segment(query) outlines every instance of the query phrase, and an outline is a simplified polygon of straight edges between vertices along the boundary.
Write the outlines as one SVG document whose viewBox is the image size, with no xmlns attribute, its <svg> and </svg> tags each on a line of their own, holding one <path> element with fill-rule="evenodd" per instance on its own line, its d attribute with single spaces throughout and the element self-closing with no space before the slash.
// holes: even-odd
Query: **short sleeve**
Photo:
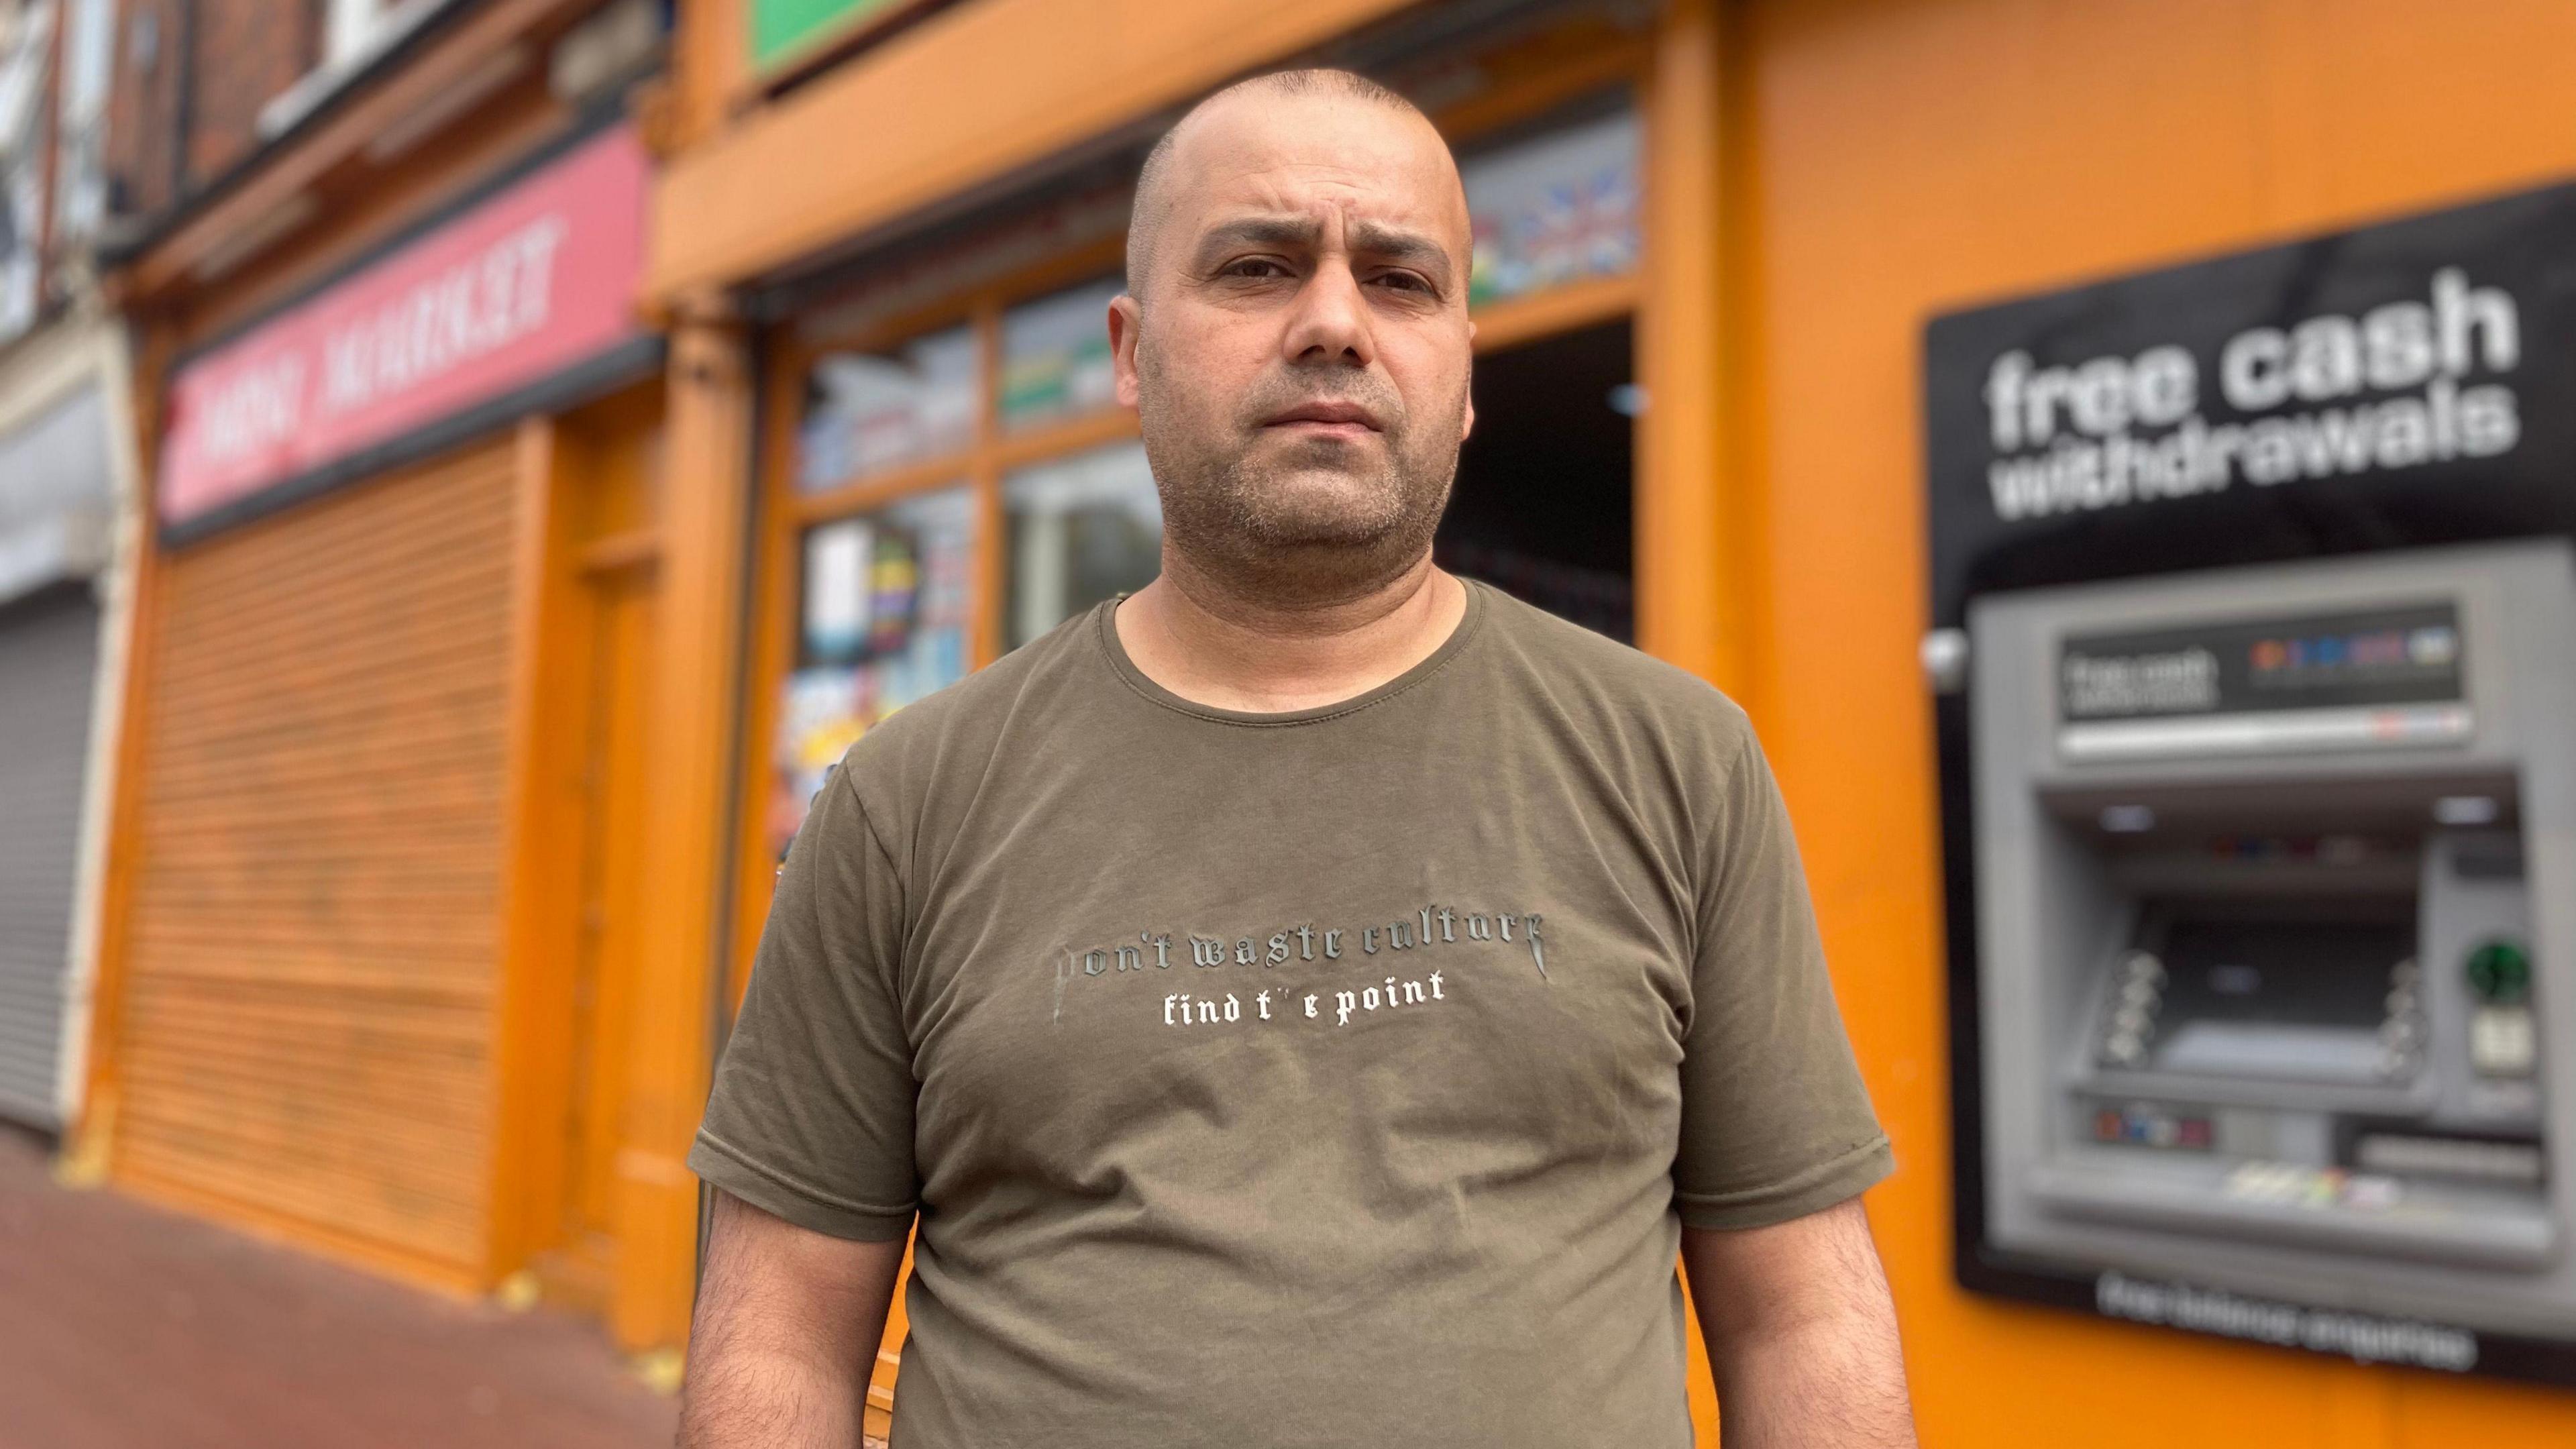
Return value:
<svg viewBox="0 0 2576 1449">
<path fill-rule="evenodd" d="M 1759 745 L 1748 726 L 1700 845 L 1699 934 L 1684 1047 L 1680 1144 L 1673 1172 L 1676 1208 L 1685 1226 L 1737 1230 L 1791 1220 L 1850 1198 L 1886 1176 L 1893 1166 L 1889 1144 L 1873 1113 L 1833 997 L 1806 883 L 1783 800 Z"/>
<path fill-rule="evenodd" d="M 711 1098 L 686 1164 L 701 1178 L 792 1223 L 839 1238 L 882 1241 L 903 1237 L 913 1222 L 918 1194 L 913 1137 L 916 1086 L 898 990 L 903 910 L 901 879 L 870 823 L 845 767 L 832 772 L 791 846 L 780 874 L 742 1008 L 717 1066 Z"/>
</svg>

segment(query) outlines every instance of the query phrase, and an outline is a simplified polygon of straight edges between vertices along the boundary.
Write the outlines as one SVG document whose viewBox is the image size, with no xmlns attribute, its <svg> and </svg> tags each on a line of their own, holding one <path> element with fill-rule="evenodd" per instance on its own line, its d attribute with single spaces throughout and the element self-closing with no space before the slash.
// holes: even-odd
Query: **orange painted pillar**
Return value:
<svg viewBox="0 0 2576 1449">
<path fill-rule="evenodd" d="M 1719 475 L 1720 408 L 1719 183 L 1719 42 L 1714 0 L 1673 0 L 1658 26 L 1646 93 L 1644 285 L 1637 335 L 1637 373 L 1647 399 L 1637 430 L 1635 558 L 1638 646 L 1736 693 L 1745 685 L 1741 620 L 1723 605 L 1732 580 L 1723 528 L 1725 486 Z"/>
<path fill-rule="evenodd" d="M 692 299 L 674 310 L 668 368 L 667 464 L 660 517 L 662 574 L 646 743 L 653 786 L 644 813 L 639 956 L 622 1143 L 617 1159 L 617 1259 L 609 1323 L 619 1343 L 632 1349 L 674 1344 L 685 1338 L 694 1278 L 697 1181 L 683 1165 L 708 1088 L 710 985 L 722 956 L 720 908 L 728 851 L 742 579 L 749 498 L 750 374 L 744 332 L 717 299 Z"/>
</svg>

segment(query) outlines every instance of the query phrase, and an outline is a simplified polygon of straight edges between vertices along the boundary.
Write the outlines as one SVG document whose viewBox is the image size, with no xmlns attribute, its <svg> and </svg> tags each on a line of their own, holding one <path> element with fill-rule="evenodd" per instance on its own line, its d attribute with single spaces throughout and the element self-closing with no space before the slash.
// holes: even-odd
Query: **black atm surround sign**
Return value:
<svg viewBox="0 0 2576 1449">
<path fill-rule="evenodd" d="M 2576 183 L 1940 316 L 1926 328 L 1924 389 L 1935 623 L 1959 624 L 1967 597 L 1993 589 L 2521 534 L 2576 532 Z"/>
<path fill-rule="evenodd" d="M 1931 622 L 1955 628 L 1979 593 L 2509 537 L 2576 535 L 2576 184 L 2565 184 L 1947 314 L 1927 324 L 1923 357 Z M 1956 1277 L 1973 1291 L 2172 1329 L 2375 1362 L 2576 1385 L 2576 1340 L 2338 1310 L 2023 1253 L 1988 1240 L 1968 703 L 1963 693 L 1935 697 L 1945 896 Z M 2214 675 L 2203 718 L 2221 719 L 2239 693 Z M 2419 692 L 2455 694 L 2457 681 L 2425 679 Z"/>
</svg>

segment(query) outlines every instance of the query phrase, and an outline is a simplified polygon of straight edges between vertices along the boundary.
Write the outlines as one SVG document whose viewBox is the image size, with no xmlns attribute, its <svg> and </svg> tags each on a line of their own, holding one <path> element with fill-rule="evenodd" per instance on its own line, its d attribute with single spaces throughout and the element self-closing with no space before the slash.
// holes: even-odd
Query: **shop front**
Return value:
<svg viewBox="0 0 2576 1449">
<path fill-rule="evenodd" d="M 83 1158 L 123 1189 L 453 1291 L 485 1293 L 513 1274 L 550 1301 L 613 1315 L 621 1306 L 622 1136 L 636 1018 L 637 898 L 658 603 L 664 339 L 636 314 L 651 159 L 632 126 L 612 110 L 491 148 L 485 166 L 402 193 L 404 224 L 371 223 L 388 197 L 352 201 L 347 229 L 318 229 L 261 266 L 152 296 L 144 326 L 153 504 Z M 160 258 L 147 249 L 127 274 L 147 278 Z"/>
<path fill-rule="evenodd" d="M 1872 1196 L 1927 1443 L 2533 1445 L 2576 1438 L 2567 1346 L 2567 1053 L 2562 694 L 2570 687 L 2568 190 L 2576 138 L 2559 120 L 2576 68 L 2576 16 L 2562 6 L 1964 4 L 1752 3 L 1731 32 L 1744 74 L 1745 269 L 1729 289 L 1751 323 L 1735 376 L 1762 409 L 1741 482 L 1762 519 L 1753 704 L 1795 816 L 1855 1043 L 1903 1169 Z"/>
<path fill-rule="evenodd" d="M 1704 671 L 1719 667 L 1708 593 L 1717 541 L 1698 465 L 1715 450 L 1705 409 L 1648 407 L 1661 388 L 1684 399 L 1713 371 L 1707 220 L 1715 54 L 1705 13 L 1588 6 L 1328 6 L 1293 21 L 1252 6 L 1145 7 L 1114 50 L 1068 7 L 993 1 L 930 14 L 867 5 L 811 30 L 773 29 L 793 7 L 743 6 L 739 68 L 695 83 L 726 95 L 729 119 L 677 153 L 659 191 L 654 289 L 675 299 L 718 288 L 743 315 L 760 392 L 739 764 L 739 822 L 723 1009 L 741 989 L 777 865 L 825 771 L 876 721 L 1159 572 L 1160 511 L 1133 417 L 1114 403 L 1104 314 L 1118 292 L 1134 170 L 1154 138 L 1199 96 L 1241 74 L 1296 63 L 1356 66 L 1418 100 L 1457 147 L 1474 225 L 1478 426 L 1435 548 L 1443 564 Z M 910 108 L 884 150 L 810 177 L 791 208 L 769 198 L 799 140 L 859 126 L 896 103 Z M 870 1417 L 882 1432 L 903 1330 L 899 1297 Z"/>
<path fill-rule="evenodd" d="M 2371 1074 L 2455 1013 L 2462 1110 L 2423 1132 L 2318 1127 L 2335 1091 L 2262 1069 L 2221 1114 L 2178 1111 L 2209 1091 L 2147 1031 L 2122 1033 L 2125 976 L 2104 997 L 1979 995 L 2007 947 L 2042 984 L 2096 955 L 2056 953 L 2047 844 L 2072 821 L 2140 901 L 2188 877 L 2223 896 L 2320 834 L 2280 815 L 2361 808 L 2330 767 L 2280 786 L 2255 765 L 2127 761 L 2155 798 L 2087 795 L 2065 742 L 2170 737 L 2126 718 L 2060 733 L 2066 641 L 2133 663 L 2209 645 L 2208 624 L 2422 651 L 2416 697 L 2341 701 L 2494 727 L 2459 759 L 2555 781 L 2545 688 L 2493 695 L 2491 680 L 2570 667 L 2518 643 L 2564 621 L 2526 546 L 2561 507 L 2527 469 L 2502 513 L 2474 460 L 2559 437 L 2563 398 L 2517 412 L 2509 447 L 2490 384 L 2507 272 L 2564 289 L 2554 230 L 2509 226 L 2477 243 L 2510 266 L 2444 280 L 2440 247 L 2388 264 L 2373 229 L 2544 190 L 2576 173 L 2564 112 L 2576 42 L 2564 5 L 2050 6 L 1872 0 L 1660 6 L 765 4 L 705 6 L 678 87 L 687 140 L 658 188 L 654 294 L 728 299 L 762 406 L 701 396 L 694 428 L 740 421 L 759 452 L 740 520 L 753 537 L 730 955 L 738 987 L 778 854 L 823 766 L 876 719 L 1151 571 L 1152 499 L 1079 320 L 1109 296 L 1134 158 L 1188 101 L 1237 76 L 1294 62 L 1354 65 L 1415 97 L 1456 140 L 1478 219 L 1479 413 L 1440 556 L 1713 679 L 1751 710 L 1791 801 L 1851 1033 L 1901 1165 L 1870 1206 L 1898 1299 L 1926 1442 L 2558 1444 L 2576 1420 L 2567 1391 L 2496 1379 L 2560 1377 L 2565 1323 L 2537 1304 L 2563 1281 L 2565 1109 L 2538 1095 L 2569 1045 L 2550 965 L 2463 938 L 2441 985 L 2401 950 L 2368 1000 Z M 2532 870 L 2554 870 L 2556 800 L 2457 788 L 2450 762 L 2372 754 L 2373 800 L 2407 802 L 2414 875 L 2376 858 L 2382 895 L 2511 908 L 2487 845 L 2524 831 Z M 2371 1219 L 2329 1251 L 2299 1233 L 2390 1206 L 2327 1159 L 2366 1145 L 2484 1212 L 2429 1257 L 2439 1226 Z M 2119 918 L 2163 970 L 2314 937 L 2231 902 L 2208 919 L 2155 906 Z M 2103 1186 L 2031 1157 L 2187 1145 L 2263 1156 L 2242 1180 L 2207 1173 L 2210 1203 L 2139 1197 L 2182 1159 Z M 2275 474 L 2362 449 L 2354 471 L 2450 468 L 2391 482 L 2388 507 L 2328 510 Z M 2250 820 L 2159 866 L 2113 828 L 2180 801 Z M 1980 676 L 1934 626 L 1971 627 L 1963 600 L 2043 585 L 2091 592 L 1997 600 L 1991 629 L 2027 688 Z M 2269 567 L 2328 555 L 2283 611 L 2224 581 L 2150 579 L 2174 560 Z M 2151 510 L 2103 513 L 2108 430 L 2167 448 L 2118 457 L 2179 481 Z M 2223 969 L 2198 978 L 2196 1050 L 2254 1042 Z M 2531 378 L 2564 372 L 2552 309 L 2522 304 L 2511 349 Z M 2165 444 L 2182 388 L 2168 344 L 2186 349 L 2211 409 L 2198 442 Z M 1965 781 L 2048 807 L 2022 824 L 1979 815 Z M 2379 950 L 2403 931 L 2386 902 L 2337 919 Z M 2256 300 L 2173 281 L 2271 268 Z M 2448 383 L 2434 377 L 2446 314 L 2471 357 Z M 2432 1110 L 2374 1075 L 2351 1101 Z M 2467 542 L 2502 553 L 2395 558 L 2411 546 Z M 872 139 L 847 165 L 809 164 L 851 135 Z M 2215 704 L 2185 738 L 2244 729 Z M 2262 1170 L 2274 1152 L 2315 1157 L 2305 1176 Z M 2029 1203 L 2081 1199 L 2070 1222 L 2046 1222 Z M 1974 530 L 2041 545 L 1989 556 Z M 874 1403 L 892 1405 L 895 1324 Z M 2242 1124 L 2286 1112 L 2257 1151 Z M 2012 466 L 1958 465 L 1971 441 Z"/>
<path fill-rule="evenodd" d="M 61 1130 L 76 1112 L 90 979 L 104 807 L 120 673 L 114 666 L 123 629 L 135 490 L 124 425 L 125 354 L 114 329 L 83 316 L 23 342 L 0 365 L 0 1115 L 49 1133 Z"/>
</svg>

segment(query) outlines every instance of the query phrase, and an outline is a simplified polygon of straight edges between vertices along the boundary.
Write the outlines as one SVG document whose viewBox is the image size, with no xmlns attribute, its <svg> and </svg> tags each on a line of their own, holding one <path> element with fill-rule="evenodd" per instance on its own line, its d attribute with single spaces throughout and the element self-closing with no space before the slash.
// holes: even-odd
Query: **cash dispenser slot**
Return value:
<svg viewBox="0 0 2576 1449">
<path fill-rule="evenodd" d="M 2240 893 L 2143 903 L 2127 938 L 2104 965 L 2071 1085 L 2079 1126 L 2075 1148 L 2027 1173 L 2032 1196 L 2069 1217 L 2488 1268 L 2527 1268 L 2548 1262 L 2561 1241 L 2541 1194 L 2540 1148 L 2532 1138 L 2449 1138 L 2422 1126 L 2439 1104 L 2426 1062 L 2435 1037 L 2415 898 L 2324 892 L 2310 871 L 2305 899 Z M 2322 1162 L 2274 1158 L 2285 1124 L 2289 1133 L 2339 1144 Z M 2283 842 L 2253 854 L 2241 868 L 2296 867 L 2313 842 Z M 2367 870 L 2370 853 L 2347 847 L 2348 864 Z M 2290 1125 L 2264 1115 L 2287 1112 L 2303 1119 Z"/>
<path fill-rule="evenodd" d="M 2327 908 L 2209 900 L 2158 904 L 2145 913 L 2150 926 L 2110 973 L 2096 1036 L 2095 1061 L 2104 1068 L 2160 1074 L 2404 1088 L 2420 1069 L 2423 1028 L 2412 902 L 2334 901 Z"/>
</svg>

